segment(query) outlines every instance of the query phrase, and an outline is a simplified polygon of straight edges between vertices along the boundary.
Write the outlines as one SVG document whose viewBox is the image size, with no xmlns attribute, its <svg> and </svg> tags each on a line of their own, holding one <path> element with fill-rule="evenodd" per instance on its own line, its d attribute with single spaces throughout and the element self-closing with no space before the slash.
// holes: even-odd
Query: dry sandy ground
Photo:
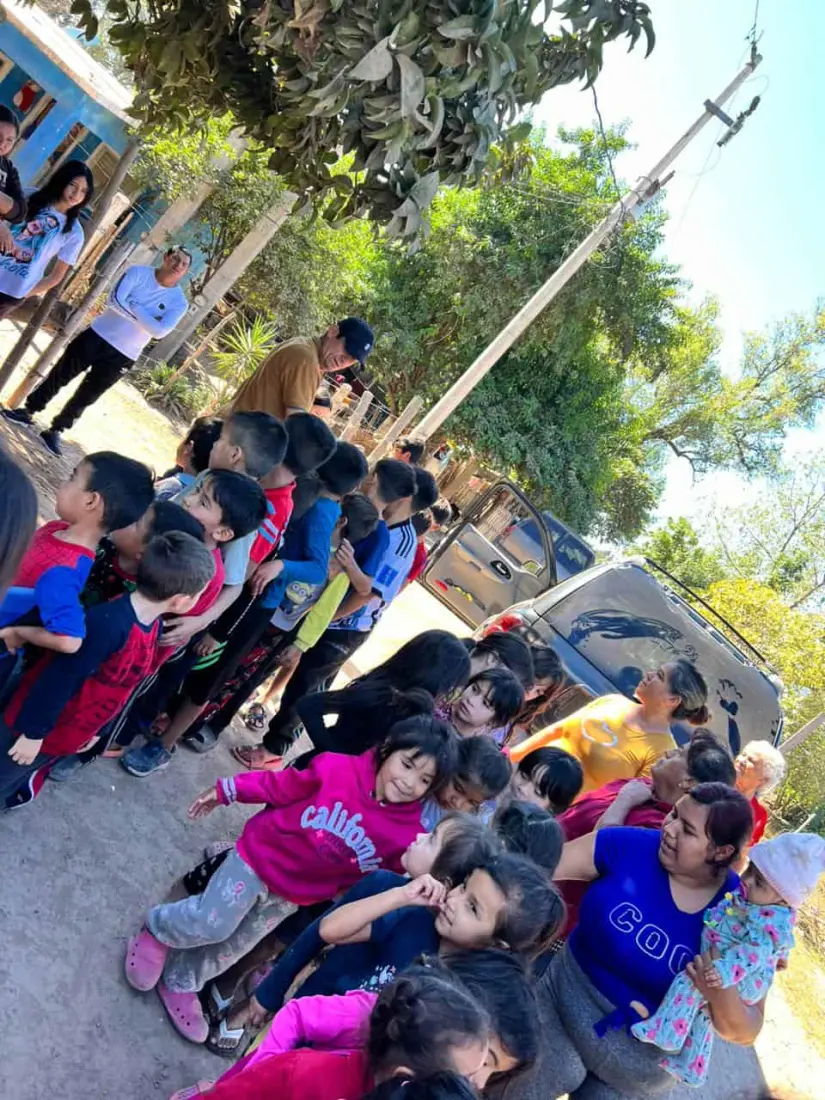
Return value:
<svg viewBox="0 0 825 1100">
<path fill-rule="evenodd" d="M 177 1036 L 154 994 L 139 996 L 125 982 L 122 971 L 124 947 L 148 906 L 161 898 L 171 880 L 197 862 L 204 843 L 235 834 L 243 818 L 240 809 L 220 811 L 203 823 L 188 823 L 185 810 L 194 795 L 233 768 L 226 744 L 203 758 L 182 750 L 170 769 L 143 782 L 130 777 L 114 762 L 100 761 L 66 786 L 49 785 L 35 806 L 9 815 L 1 821 L 3 874 L 0 895 L 0 1096 L 23 1100 L 59 1096 L 66 1100 L 151 1100 L 202 1077 L 216 1076 L 226 1064 Z M 161 470 L 172 463 L 178 435 L 165 417 L 149 407 L 131 387 L 121 383 L 85 414 L 69 437 L 65 461 L 55 460 L 32 432 L 0 422 L 3 441 L 29 470 L 40 490 L 43 518 L 51 518 L 54 487 L 85 452 L 112 448 L 140 459 Z M 774 993 L 758 1051 L 769 1080 L 795 1086 L 805 1095 L 822 1095 L 825 1066 L 815 1055 L 781 995 Z M 691 1096 L 711 1100 L 756 1098 L 763 1080 L 754 1053 L 718 1044 L 711 1083 L 700 1091 L 679 1090 L 670 1100 Z M 416 585 L 387 617 L 357 665 L 371 665 L 409 635 L 411 612 L 418 628 L 449 625 L 451 618 Z M 0 324 L 0 359 L 16 335 L 13 325 Z"/>
</svg>

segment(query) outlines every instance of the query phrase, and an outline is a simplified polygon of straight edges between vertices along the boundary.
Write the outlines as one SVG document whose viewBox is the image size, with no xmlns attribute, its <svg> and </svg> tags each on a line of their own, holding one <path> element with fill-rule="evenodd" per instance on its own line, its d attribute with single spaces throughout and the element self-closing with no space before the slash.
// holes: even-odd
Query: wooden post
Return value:
<svg viewBox="0 0 825 1100">
<path fill-rule="evenodd" d="M 414 396 L 389 428 L 370 454 L 370 465 L 373 465 L 388 453 L 392 445 L 418 414 L 423 406 L 424 402 L 420 396 Z"/>
<path fill-rule="evenodd" d="M 786 756 L 791 749 L 796 747 L 825 724 L 825 712 L 821 712 L 813 718 L 789 738 L 778 746 L 779 750 Z"/>
<path fill-rule="evenodd" d="M 341 440 L 349 440 L 360 425 L 373 399 L 373 394 L 367 389 L 361 396 L 340 437 Z"/>
<path fill-rule="evenodd" d="M 46 294 L 18 340 L 7 356 L 0 370 L 0 392 L 4 388 L 51 311 L 61 292 L 71 276 L 70 268 L 59 284 Z M 93 214 L 85 228 L 86 244 L 84 251 L 90 246 L 98 227 L 102 224 L 111 201 L 138 155 L 140 147 L 139 137 L 135 137 L 130 140 L 102 194 L 95 205 Z M 82 264 L 83 253 L 79 259 Z"/>
</svg>

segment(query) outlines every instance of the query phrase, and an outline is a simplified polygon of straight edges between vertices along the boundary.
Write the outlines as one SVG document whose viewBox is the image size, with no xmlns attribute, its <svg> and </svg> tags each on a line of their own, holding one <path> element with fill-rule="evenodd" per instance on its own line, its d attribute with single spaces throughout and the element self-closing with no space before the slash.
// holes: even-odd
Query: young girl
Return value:
<svg viewBox="0 0 825 1100">
<path fill-rule="evenodd" d="M 482 736 L 463 739 L 459 742 L 456 774 L 437 795 L 425 800 L 422 808 L 421 823 L 423 828 L 430 831 L 451 811 L 477 814 L 496 799 L 506 788 L 511 774 L 508 758 L 489 737 Z"/>
<path fill-rule="evenodd" d="M 567 810 L 580 792 L 584 781 L 583 769 L 579 760 L 571 754 L 555 746 L 536 749 L 520 760 L 513 774 L 510 786 L 513 797 L 520 801 L 532 803 L 554 814 L 559 814 Z"/>
<path fill-rule="evenodd" d="M 471 660 L 470 677 L 491 669 L 506 668 L 513 673 L 526 691 L 533 683 L 535 678 L 531 648 L 519 635 L 511 632 L 494 631 L 482 638 L 465 642 Z"/>
<path fill-rule="evenodd" d="M 524 704 L 524 690 L 514 674 L 504 667 L 479 673 L 472 677 L 460 697 L 446 709 L 445 715 L 462 738 L 490 734 L 499 746 L 503 744 L 513 719 Z"/>
<path fill-rule="evenodd" d="M 543 710 L 548 707 L 565 683 L 565 674 L 563 666 L 555 651 L 551 647 L 539 645 L 531 645 L 530 650 L 533 662 L 533 680 L 530 686 L 526 689 L 524 705 L 512 724 L 512 738 L 520 740 L 529 735 L 532 726 Z"/>
<path fill-rule="evenodd" d="M 493 825 L 507 851 L 525 856 L 541 867 L 551 879 L 559 863 L 564 843 L 564 834 L 561 826 L 552 814 L 530 803 L 511 801 L 498 810 L 494 818 Z M 559 895 L 558 900 L 559 921 L 563 915 L 563 904 Z"/>
<path fill-rule="evenodd" d="M 711 967 L 705 967 L 705 979 L 712 988 L 736 987 L 742 1001 L 749 1006 L 763 1001 L 770 987 L 779 960 L 786 960 L 794 943 L 793 930 L 795 911 L 814 890 L 825 867 L 825 840 L 814 834 L 784 834 L 755 846 L 750 852 L 750 864 L 741 879 L 740 887 L 706 912 L 701 951 L 716 950 L 722 954 Z M 701 1086 L 706 1079 L 714 1031 L 705 1003 L 686 972 L 677 975 L 656 1013 L 631 1028 L 634 1037 L 658 1047 L 669 1055 L 659 1064 L 674 1076 L 692 1086 Z"/>
<path fill-rule="evenodd" d="M 322 753 L 306 771 L 254 772 L 223 780 L 197 798 L 188 811 L 195 820 L 230 802 L 267 803 L 266 808 L 247 823 L 237 844 L 209 882 L 203 894 L 151 908 L 144 929 L 128 944 L 126 978 L 138 990 L 147 991 L 159 984 L 159 994 L 177 1029 L 193 1042 L 205 1042 L 209 1031 L 197 994 L 207 980 L 229 967 L 299 907 L 329 899 L 381 865 L 400 869 L 402 855 L 419 830 L 420 798 L 446 781 L 455 769 L 456 745 L 452 731 L 442 721 L 418 717 L 398 724 L 379 748 L 357 757 Z"/>
<path fill-rule="evenodd" d="M 263 1100 L 270 1097 L 280 1100 L 359 1100 L 368 1090 L 402 1072 L 413 1078 L 450 1070 L 472 1081 L 484 1071 L 488 1050 L 489 1018 L 463 985 L 444 972 L 415 966 L 382 991 L 369 1018 L 365 1045 L 359 1050 L 327 1052 L 304 1049 L 250 1059 L 225 1075 L 208 1093 L 212 1100 Z M 189 1089 L 182 1095 L 193 1095 Z"/>
</svg>

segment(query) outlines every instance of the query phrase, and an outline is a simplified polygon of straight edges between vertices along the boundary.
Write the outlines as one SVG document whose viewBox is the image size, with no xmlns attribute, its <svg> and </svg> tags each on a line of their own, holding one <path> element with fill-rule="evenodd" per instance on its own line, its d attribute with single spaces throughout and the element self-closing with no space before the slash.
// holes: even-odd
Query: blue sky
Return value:
<svg viewBox="0 0 825 1100">
<path fill-rule="evenodd" d="M 722 367 L 735 372 L 744 331 L 759 329 L 789 313 L 809 311 L 819 297 L 824 297 L 825 218 L 820 215 L 825 166 L 823 131 L 825 84 L 821 45 L 825 38 L 825 4 L 820 0 L 762 0 L 759 6 L 760 50 L 765 60 L 726 110 L 734 116 L 758 93 L 762 98 L 759 108 L 724 150 L 714 149 L 722 124 L 711 123 L 676 162 L 677 175 L 667 189 L 666 204 L 671 214 L 664 249 L 668 257 L 681 265 L 697 300 L 710 293 L 719 299 L 724 337 Z M 658 41 L 649 59 L 638 48 L 628 55 L 620 44 L 607 47 L 605 67 L 596 87 L 605 125 L 630 121 L 629 137 L 638 147 L 618 160 L 617 171 L 630 182 L 647 170 L 700 113 L 704 99 L 715 98 L 745 61 L 748 48 L 745 39 L 753 20 L 754 0 L 693 0 L 689 3 L 649 0 Z M 694 484 L 686 462 L 673 459 L 668 468 L 668 484 L 660 515 L 696 514 L 709 499 L 738 501 L 747 489 L 735 475 L 715 475 Z M 593 93 L 565 87 L 548 94 L 536 117 L 550 128 L 593 124 Z M 793 432 L 786 448 L 789 455 L 815 446 L 813 433 Z M 696 183 L 706 164 L 710 170 Z"/>
</svg>

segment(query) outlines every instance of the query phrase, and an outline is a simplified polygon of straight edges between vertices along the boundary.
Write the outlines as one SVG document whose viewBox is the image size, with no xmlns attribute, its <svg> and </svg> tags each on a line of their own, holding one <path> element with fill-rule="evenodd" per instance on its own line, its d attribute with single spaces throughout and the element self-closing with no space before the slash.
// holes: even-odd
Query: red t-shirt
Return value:
<svg viewBox="0 0 825 1100">
<path fill-rule="evenodd" d="M 223 559 L 220 548 L 216 547 L 211 553 L 215 567 L 214 576 L 202 593 L 197 602 L 187 614 L 187 617 L 193 617 L 203 614 L 211 608 L 216 601 L 224 586 L 225 580 L 225 573 Z"/>
<path fill-rule="evenodd" d="M 419 539 L 417 543 L 412 565 L 406 581 L 407 584 L 414 582 L 423 572 L 426 566 L 428 558 L 428 552 L 423 540 Z"/>
<path fill-rule="evenodd" d="M 210 1100 L 359 1100 L 374 1087 L 364 1052 L 326 1052 L 307 1049 L 300 1049 L 286 1053 L 270 1055 L 253 1062 L 241 1072 L 217 1082 L 209 1094 Z"/>
<path fill-rule="evenodd" d="M 26 552 L 13 582 L 14 587 L 33 588 L 40 577 L 46 570 L 60 565 L 75 570 L 81 562 L 80 568 L 88 575 L 95 558 L 95 553 L 87 548 L 55 537 L 58 532 L 68 530 L 69 524 L 63 521 L 57 520 L 46 523 L 37 530 Z"/>
<path fill-rule="evenodd" d="M 267 514 L 260 528 L 250 551 L 250 560 L 259 563 L 270 557 L 279 547 L 293 510 L 293 496 L 295 481 L 285 486 L 264 490 L 267 501 Z"/>
<path fill-rule="evenodd" d="M 750 801 L 754 819 L 754 827 L 751 842 L 752 845 L 759 843 L 763 837 L 768 820 L 768 813 L 755 796 Z"/>
</svg>

